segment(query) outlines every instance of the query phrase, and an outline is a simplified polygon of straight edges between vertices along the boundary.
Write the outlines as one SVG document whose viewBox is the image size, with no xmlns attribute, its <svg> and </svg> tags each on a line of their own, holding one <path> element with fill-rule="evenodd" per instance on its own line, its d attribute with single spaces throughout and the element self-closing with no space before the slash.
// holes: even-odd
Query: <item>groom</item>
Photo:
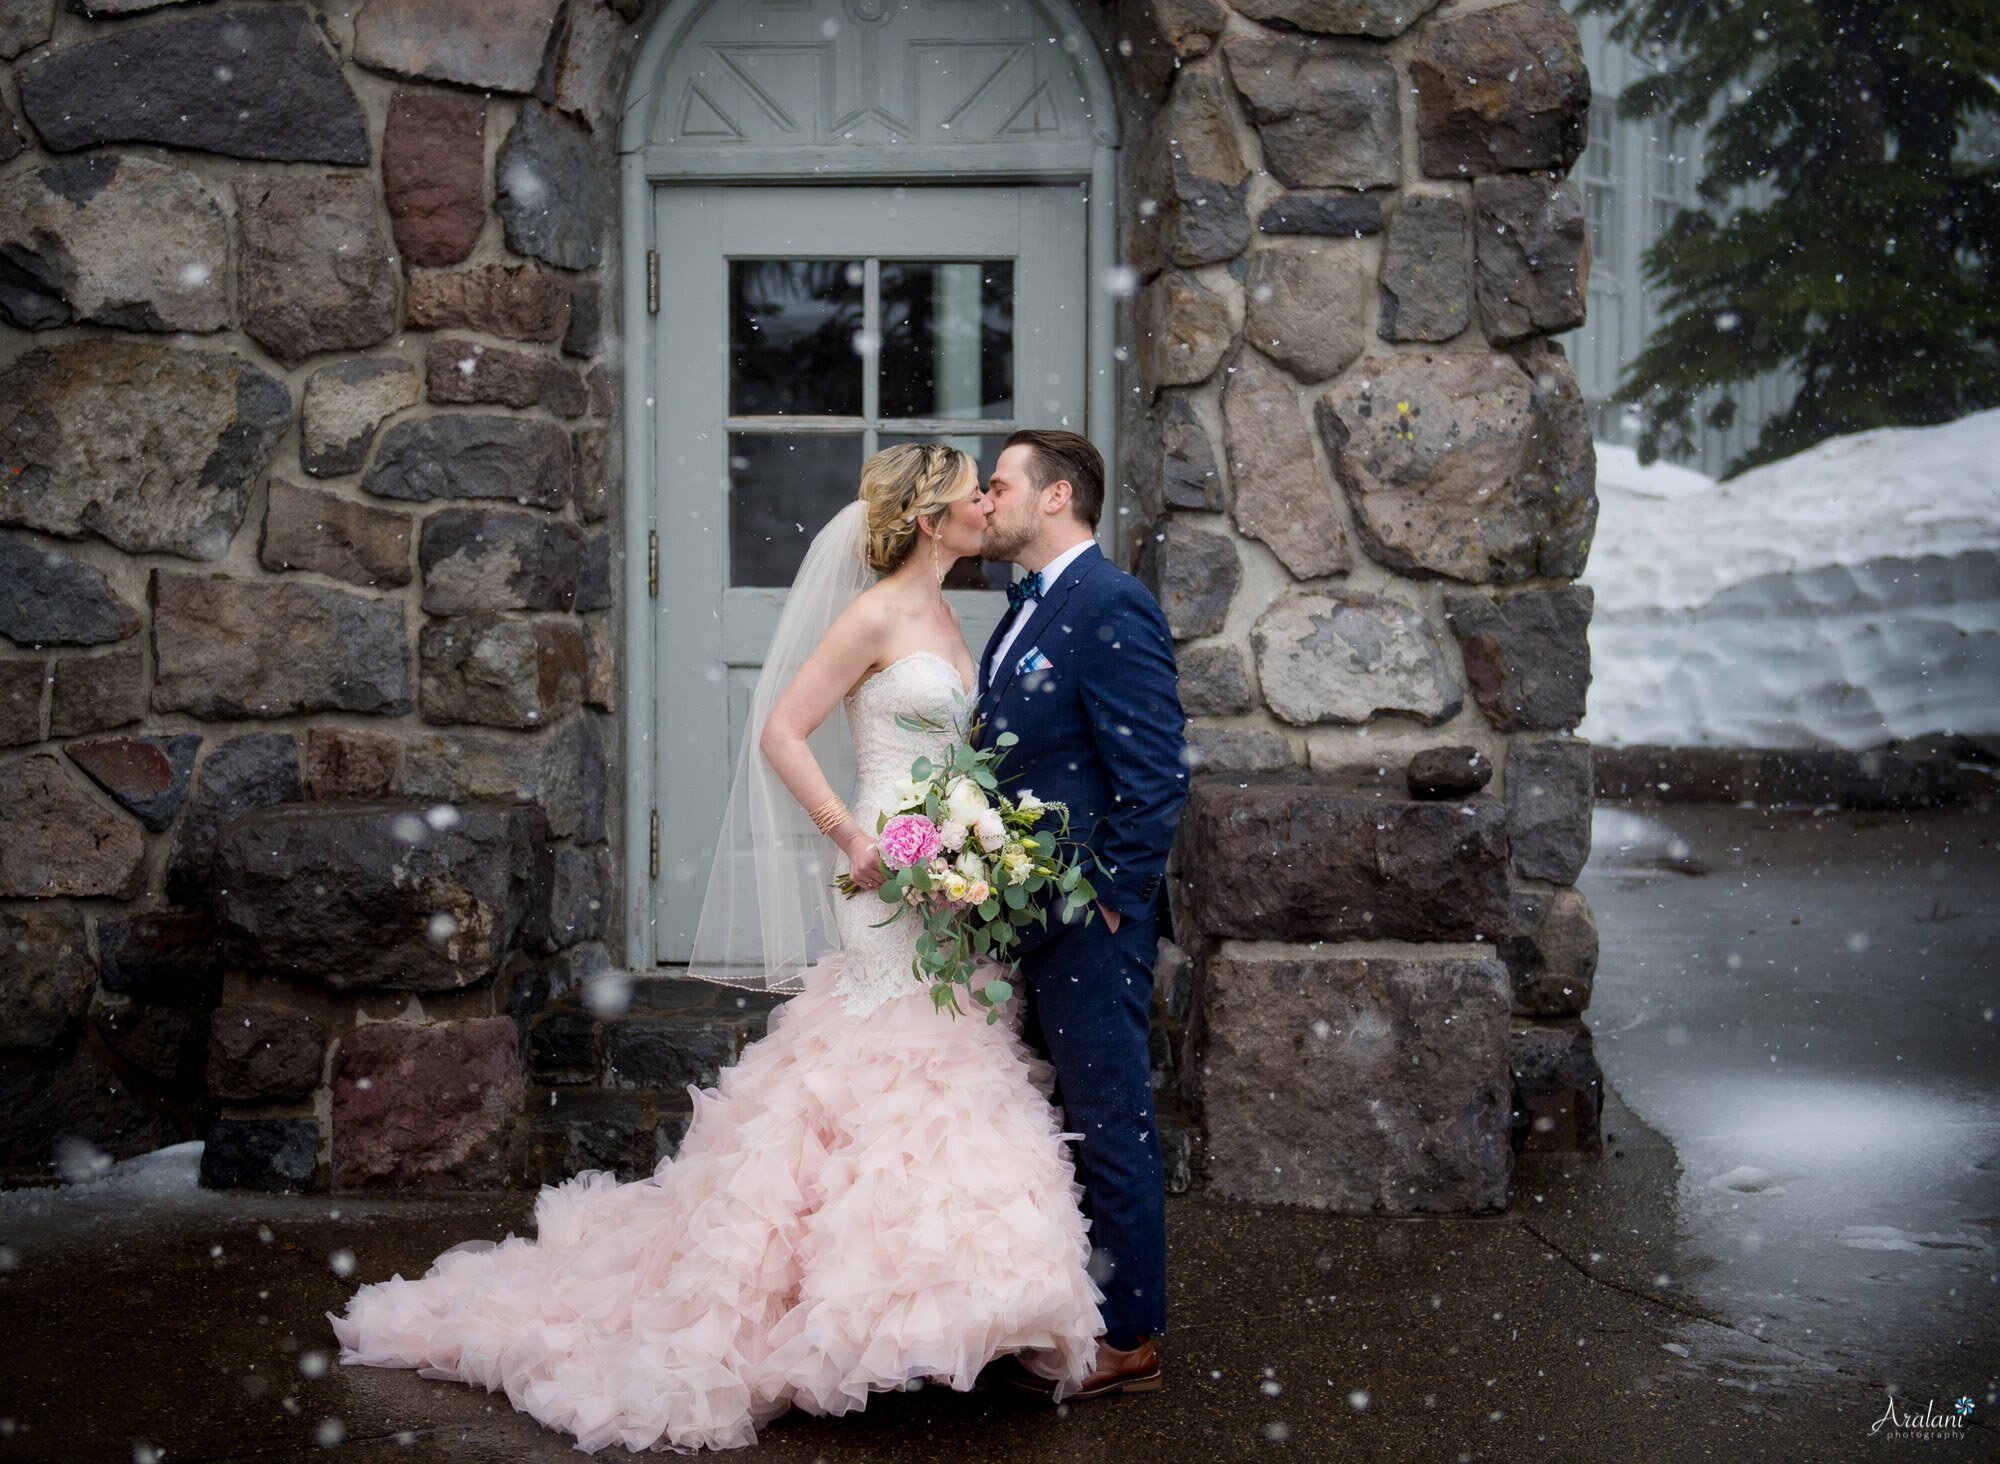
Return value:
<svg viewBox="0 0 2000 1464">
<path fill-rule="evenodd" d="M 1097 1366 L 1076 1397 L 1159 1388 L 1161 1367 L 1152 1338 L 1165 1328 L 1164 1175 L 1152 1099 L 1148 1045 L 1156 932 L 1164 902 L 1164 868 L 1188 789 L 1173 643 L 1163 613 L 1147 589 L 1104 557 L 1093 538 L 1104 500 L 1104 465 L 1092 443 L 1074 432 L 1030 429 L 1009 436 L 989 480 L 992 506 L 982 556 L 1017 564 L 1029 574 L 1009 591 L 1011 608 L 986 647 L 979 669 L 984 740 L 1011 729 L 1021 738 L 1004 763 L 1008 783 L 1069 809 L 1071 836 L 1085 841 L 1104 866 L 1088 872 L 1099 899 L 1096 919 L 1029 930 L 1020 969 L 1031 996 L 1027 1038 L 1052 1060 L 1068 1127 L 1081 1136 L 1075 1159 L 1093 1229 L 1093 1274 L 1105 1292 Z"/>
</svg>

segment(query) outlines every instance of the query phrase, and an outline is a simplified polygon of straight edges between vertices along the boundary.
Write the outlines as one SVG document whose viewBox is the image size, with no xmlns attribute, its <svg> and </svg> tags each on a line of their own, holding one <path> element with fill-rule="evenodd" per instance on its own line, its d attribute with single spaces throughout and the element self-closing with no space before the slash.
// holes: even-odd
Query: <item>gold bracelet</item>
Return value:
<svg viewBox="0 0 2000 1464">
<path fill-rule="evenodd" d="M 822 834 L 830 836 L 835 828 L 852 815 L 842 799 L 835 794 L 811 812 L 808 816 Z"/>
</svg>

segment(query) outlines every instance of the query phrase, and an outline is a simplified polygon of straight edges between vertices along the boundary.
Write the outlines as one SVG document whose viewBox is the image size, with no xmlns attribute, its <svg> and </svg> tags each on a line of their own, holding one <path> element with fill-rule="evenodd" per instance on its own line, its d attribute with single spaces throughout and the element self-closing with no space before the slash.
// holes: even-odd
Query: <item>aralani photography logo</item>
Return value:
<svg viewBox="0 0 2000 1464">
<path fill-rule="evenodd" d="M 1899 1401 L 1893 1394 L 1889 1396 L 1885 1412 L 1870 1426 L 1870 1437 L 1904 1441 L 1938 1441 L 1963 1438 L 1967 1420 L 1974 1408 L 1971 1397 L 1961 1396 L 1943 1411 L 1939 1411 L 1934 1400 L 1927 1400 L 1920 1412 L 1914 1405 Z"/>
</svg>

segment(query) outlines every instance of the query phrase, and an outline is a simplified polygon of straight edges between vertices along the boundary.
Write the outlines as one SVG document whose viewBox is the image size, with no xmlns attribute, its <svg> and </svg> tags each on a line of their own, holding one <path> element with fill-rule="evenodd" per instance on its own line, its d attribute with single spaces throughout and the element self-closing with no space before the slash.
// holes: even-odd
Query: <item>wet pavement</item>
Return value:
<svg viewBox="0 0 2000 1464">
<path fill-rule="evenodd" d="M 1603 816 L 1587 886 L 1605 935 L 1593 1021 L 1612 1086 L 1604 1157 L 1526 1156 L 1507 1215 L 1463 1222 L 1338 1218 L 1173 1200 L 1169 1214 L 1174 1293 L 1165 1392 L 1056 1409 L 1003 1389 L 882 1396 L 854 1418 L 779 1420 L 748 1459 L 794 1461 L 1327 1460 L 1838 1460 L 1892 1457 L 1907 1441 L 1869 1433 L 1893 1384 L 1911 1401 L 1971 1397 L 1971 1427 L 1933 1440 L 1950 1457 L 1995 1457 L 2000 1120 L 1993 1061 L 2000 820 L 1962 815 L 1919 820 L 1689 809 Z M 574 1451 L 496 1398 L 406 1373 L 334 1367 L 324 1319 L 359 1281 L 419 1271 L 447 1244 L 524 1229 L 532 1197 L 520 1194 L 365 1200 L 208 1194 L 191 1187 L 189 1154 L 167 1150 L 76 1191 L 0 1194 L 0 1460 L 67 1461 L 562 1461 Z"/>
<path fill-rule="evenodd" d="M 1968 1396 L 1990 1419 L 2000 1370 L 2000 817 L 1965 814 L 1895 814 L 1687 807 L 1598 811 L 1593 862 L 1581 883 L 1599 918 L 1603 957 L 1590 1016 L 1602 1065 L 1630 1107 L 1673 1145 L 1683 1170 L 1678 1195 L 1688 1289 L 1710 1312 L 1780 1351 L 1746 1354 L 1737 1374 L 1798 1387 L 1814 1372 L 1878 1380 L 1918 1399 Z"/>
</svg>

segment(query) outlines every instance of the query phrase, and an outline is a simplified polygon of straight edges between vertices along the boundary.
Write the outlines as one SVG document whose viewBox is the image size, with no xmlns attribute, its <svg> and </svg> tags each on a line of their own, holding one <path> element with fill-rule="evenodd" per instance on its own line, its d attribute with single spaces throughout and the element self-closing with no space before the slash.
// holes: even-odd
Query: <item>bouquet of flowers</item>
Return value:
<svg viewBox="0 0 2000 1464">
<path fill-rule="evenodd" d="M 944 745 L 937 757 L 918 757 L 878 821 L 879 855 L 888 877 L 877 893 L 883 902 L 897 907 L 882 925 L 911 914 L 923 923 L 911 969 L 918 980 L 929 983 L 935 1006 L 958 1013 L 961 992 L 992 1021 L 1013 993 L 1011 952 L 1029 923 L 1045 924 L 1055 896 L 1064 922 L 1091 918 L 1096 894 L 1084 871 L 1096 856 L 1069 835 L 1068 812 L 1061 804 L 1044 803 L 1027 790 L 1002 793 L 997 769 L 1017 735 L 1003 732 L 987 750 L 929 718 L 898 717 L 905 730 L 936 733 Z M 844 874 L 835 883 L 850 899 L 862 890 Z M 982 970 L 982 965 L 998 966 L 1000 976 Z"/>
</svg>

